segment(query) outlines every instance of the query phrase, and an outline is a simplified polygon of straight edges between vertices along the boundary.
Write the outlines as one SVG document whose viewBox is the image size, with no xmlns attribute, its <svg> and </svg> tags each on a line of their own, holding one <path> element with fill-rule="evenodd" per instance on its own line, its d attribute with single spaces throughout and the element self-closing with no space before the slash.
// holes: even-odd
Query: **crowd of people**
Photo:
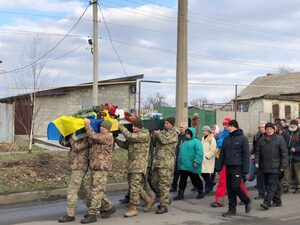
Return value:
<svg viewBox="0 0 300 225">
<path fill-rule="evenodd" d="M 199 129 L 199 120 L 193 118 L 191 126 L 188 128 L 188 122 L 179 124 L 179 132 L 175 127 L 175 120 L 172 116 L 164 120 L 164 130 L 149 131 L 143 127 L 143 121 L 138 118 L 132 121 L 132 129 L 127 129 L 122 123 L 118 127 L 124 138 L 114 137 L 110 131 L 111 121 L 105 121 L 101 124 L 100 133 L 95 133 L 90 126 L 90 121 L 86 118 L 85 123 L 86 134 L 70 137 L 71 146 L 69 154 L 69 162 L 71 173 L 67 196 L 67 211 L 66 215 L 58 219 L 59 223 L 74 221 L 75 217 L 78 197 L 82 198 L 88 209 L 81 222 L 82 224 L 96 222 L 99 212 L 102 218 L 109 218 L 116 210 L 105 193 L 108 172 L 112 169 L 112 153 L 115 144 L 124 149 L 128 149 L 128 191 L 124 199 L 120 200 L 121 203 L 126 203 L 128 208 L 124 216 L 131 217 L 138 215 L 137 207 L 140 203 L 140 197 L 144 202 L 144 212 L 149 212 L 153 205 L 158 201 L 156 213 L 160 214 L 167 213 L 170 202 L 170 192 L 178 192 L 173 201 L 183 200 L 188 178 L 190 178 L 193 188 L 197 193 L 196 199 L 202 199 L 216 187 L 214 200 L 210 205 L 215 208 L 224 206 L 223 200 L 227 192 L 228 198 L 228 210 L 221 215 L 225 217 L 235 215 L 237 206 L 237 197 L 242 201 L 238 204 L 244 205 L 246 214 L 251 211 L 251 200 L 244 184 L 252 162 L 255 167 L 258 195 L 253 199 L 262 199 L 261 207 L 266 210 L 270 207 L 282 207 L 281 194 L 288 193 L 292 188 L 296 194 L 300 191 L 300 130 L 299 126 L 300 118 L 290 121 L 289 126 L 286 120 L 275 119 L 274 123 L 260 122 L 258 132 L 253 139 L 253 149 L 250 151 L 248 140 L 239 126 L 238 121 L 226 117 L 223 121 L 223 131 L 216 124 Z M 86 189 L 84 178 L 89 169 L 91 173 L 90 191 Z M 216 172 L 219 176 L 218 183 L 215 182 Z"/>
</svg>

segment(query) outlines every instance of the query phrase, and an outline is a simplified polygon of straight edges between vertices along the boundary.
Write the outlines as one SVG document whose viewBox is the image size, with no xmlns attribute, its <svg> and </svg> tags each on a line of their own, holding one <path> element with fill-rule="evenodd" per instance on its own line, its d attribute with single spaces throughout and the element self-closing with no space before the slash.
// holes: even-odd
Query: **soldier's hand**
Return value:
<svg viewBox="0 0 300 225">
<path fill-rule="evenodd" d="M 160 132 L 160 130 L 154 130 L 153 133 L 155 134 L 159 134 Z"/>
<path fill-rule="evenodd" d="M 85 125 L 90 125 L 90 120 L 89 119 L 85 119 L 84 122 Z"/>
</svg>

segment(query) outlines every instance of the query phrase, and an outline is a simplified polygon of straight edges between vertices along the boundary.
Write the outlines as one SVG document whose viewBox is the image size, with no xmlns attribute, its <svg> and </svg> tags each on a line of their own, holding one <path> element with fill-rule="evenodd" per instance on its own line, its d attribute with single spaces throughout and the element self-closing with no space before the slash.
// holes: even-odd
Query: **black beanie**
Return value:
<svg viewBox="0 0 300 225">
<path fill-rule="evenodd" d="M 167 121 L 173 126 L 175 125 L 175 118 L 173 117 L 169 117 L 164 120 Z"/>
<path fill-rule="evenodd" d="M 231 120 L 228 124 L 228 126 L 231 126 L 237 128 L 235 129 L 239 129 L 239 125 L 237 121 L 235 120 Z"/>
<path fill-rule="evenodd" d="M 267 124 L 266 122 L 265 129 L 267 129 L 269 127 L 275 130 L 275 125 L 273 123 L 269 122 Z"/>
<path fill-rule="evenodd" d="M 291 120 L 289 124 L 291 125 L 292 124 L 298 126 L 298 121 L 296 120 Z"/>
</svg>

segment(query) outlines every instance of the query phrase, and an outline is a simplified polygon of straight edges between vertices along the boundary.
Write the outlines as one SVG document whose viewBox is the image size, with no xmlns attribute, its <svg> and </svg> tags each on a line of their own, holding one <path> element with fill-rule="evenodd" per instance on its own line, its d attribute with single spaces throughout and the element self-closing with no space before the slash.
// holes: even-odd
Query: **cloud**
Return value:
<svg viewBox="0 0 300 225">
<path fill-rule="evenodd" d="M 296 6 L 299 1 L 293 0 L 289 1 L 277 0 L 270 5 L 269 1 L 250 1 L 246 2 L 235 0 L 225 1 L 189 0 L 189 22 L 188 26 L 189 38 L 188 46 L 190 55 L 188 59 L 188 72 L 190 81 L 205 83 L 248 84 L 257 77 L 276 70 L 279 65 L 287 65 L 298 70 L 300 35 L 298 23 L 300 15 L 300 10 Z M 102 11 L 106 20 L 115 48 L 129 75 L 144 74 L 147 80 L 176 81 L 177 14 L 175 1 L 151 1 L 155 4 L 133 4 L 123 7 L 126 3 L 120 0 L 119 2 L 101 1 L 103 5 Z M 50 50 L 62 37 L 53 34 L 64 34 L 72 27 L 85 8 L 84 4 L 80 1 L 40 0 L 42 1 L 19 0 L 17 8 L 15 1 L 1 1 L 0 5 L 1 9 L 9 11 L 21 10 L 39 14 L 43 14 L 60 17 L 27 17 L 19 14 L 11 15 L 10 20 L 0 24 L 0 50 L 3 63 L 0 67 L 9 70 L 19 67 L 19 60 L 22 56 L 25 48 L 31 45 L 34 36 L 29 33 L 15 33 L 1 29 L 34 31 L 52 34 L 53 35 L 38 35 L 41 40 L 41 51 Z M 73 50 L 82 45 L 79 49 L 65 56 L 46 64 L 45 74 L 59 84 L 75 84 L 92 80 L 92 55 L 90 51 L 90 47 L 86 42 L 87 37 L 92 35 L 92 12 L 90 8 L 81 21 L 72 32 L 77 37 L 69 37 L 52 52 L 47 60 L 61 56 Z M 100 25 L 99 34 L 99 79 L 125 76 L 121 65 L 112 47 L 100 13 L 99 14 Z M 189 91 L 189 102 L 192 98 L 205 97 L 216 102 L 224 101 L 225 96 L 231 98 L 234 94 L 232 87 L 209 86 L 190 86 Z M 158 90 L 167 97 L 171 104 L 175 103 L 175 85 L 143 84 L 143 98 L 154 93 Z M 1 97 L 5 96 L 5 90 L 1 86 L 0 91 Z M 0 20 L 5 15 L 0 13 Z M 12 78 L 19 75 L 11 74 Z"/>
</svg>

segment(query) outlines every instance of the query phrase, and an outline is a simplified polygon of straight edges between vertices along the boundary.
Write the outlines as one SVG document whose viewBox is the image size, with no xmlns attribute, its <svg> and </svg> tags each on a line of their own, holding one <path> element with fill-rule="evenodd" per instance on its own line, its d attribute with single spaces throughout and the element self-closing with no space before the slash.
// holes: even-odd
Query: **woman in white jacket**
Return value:
<svg viewBox="0 0 300 225">
<path fill-rule="evenodd" d="M 204 126 L 202 130 L 203 130 L 203 134 L 202 141 L 204 153 L 203 160 L 202 169 L 202 173 L 201 175 L 205 181 L 205 192 L 208 193 L 213 189 L 213 186 L 211 178 L 211 174 L 214 172 L 215 164 L 216 145 L 216 141 L 212 132 L 211 128 L 208 126 Z"/>
</svg>

